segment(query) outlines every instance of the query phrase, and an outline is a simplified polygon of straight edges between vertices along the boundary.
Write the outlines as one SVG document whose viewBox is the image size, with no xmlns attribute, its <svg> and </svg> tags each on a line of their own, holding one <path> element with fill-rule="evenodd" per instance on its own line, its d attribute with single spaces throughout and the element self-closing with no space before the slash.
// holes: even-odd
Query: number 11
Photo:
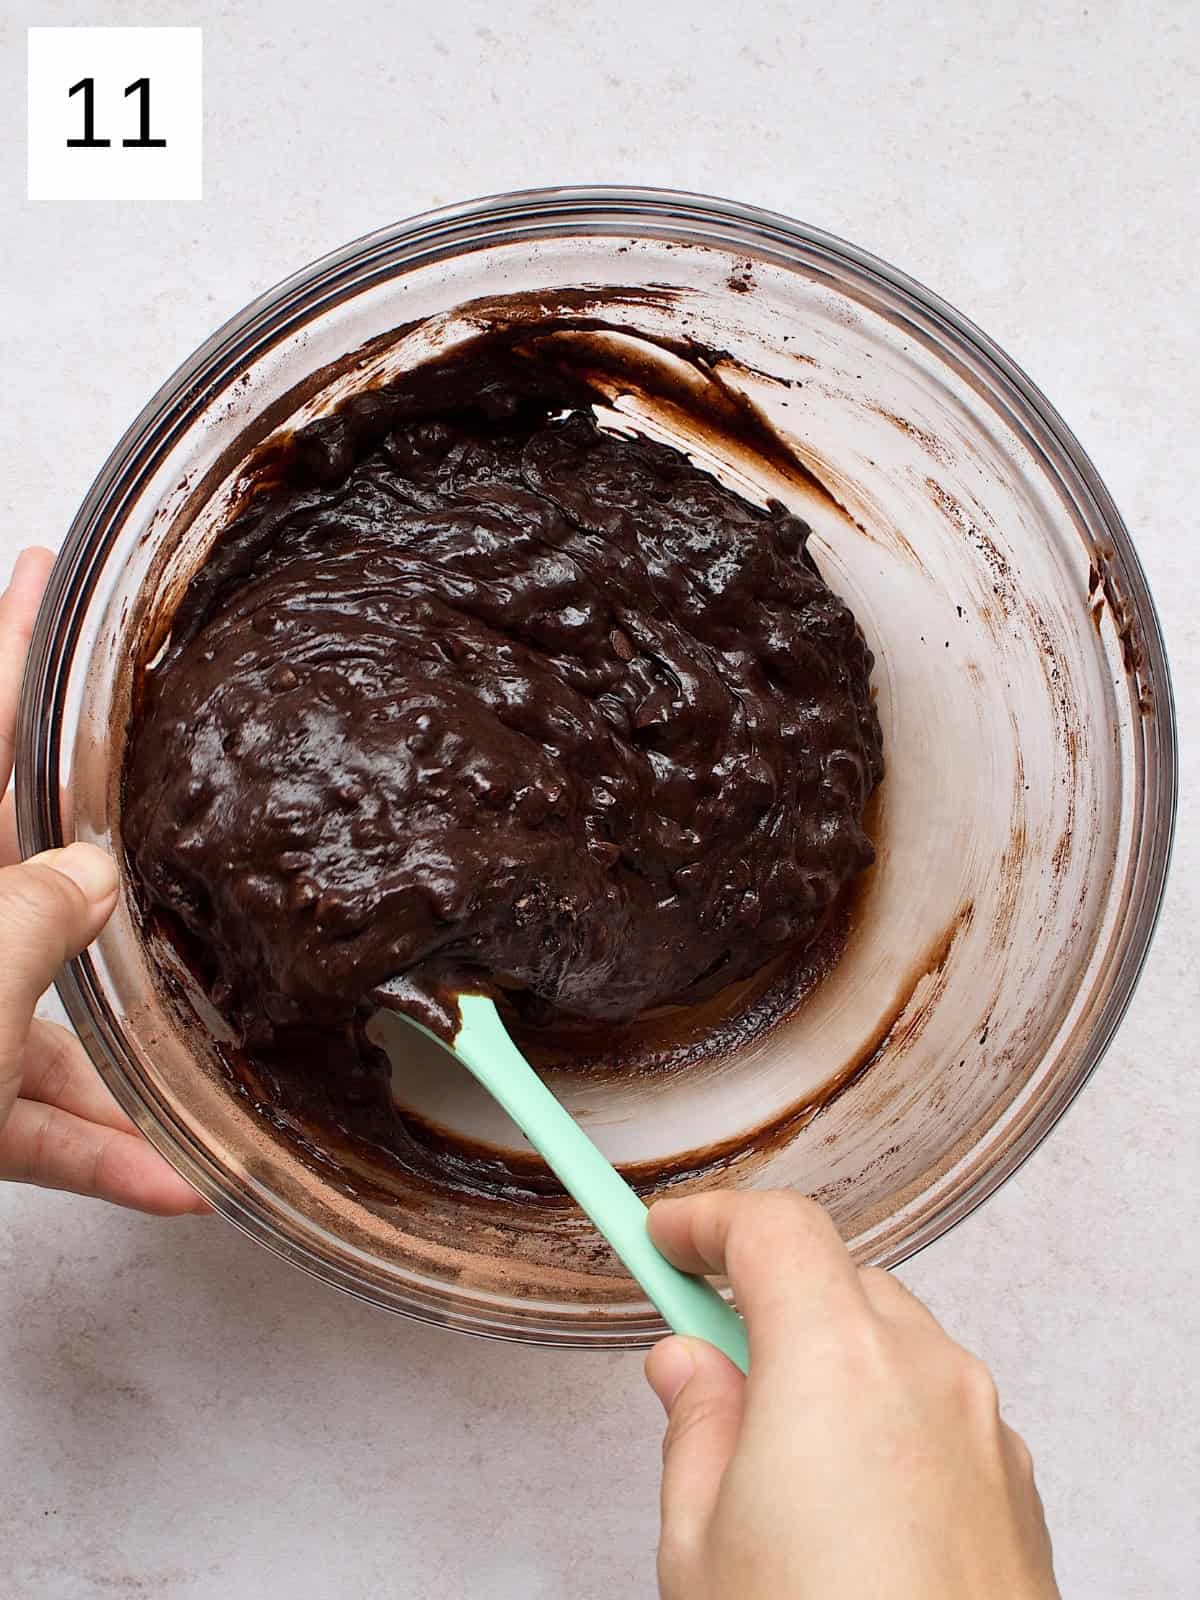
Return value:
<svg viewBox="0 0 1200 1600">
<path fill-rule="evenodd" d="M 68 148 L 103 148 L 111 146 L 111 139 L 97 137 L 95 133 L 95 79 L 89 76 L 78 81 L 68 92 L 69 99 L 82 91 L 84 108 L 84 132 L 82 138 L 70 138 L 66 141 Z M 139 130 L 137 138 L 123 138 L 122 146 L 128 148 L 165 148 L 167 141 L 162 138 L 152 138 L 150 132 L 150 79 L 142 76 L 124 89 L 125 98 L 137 93 L 139 99 Z"/>
</svg>

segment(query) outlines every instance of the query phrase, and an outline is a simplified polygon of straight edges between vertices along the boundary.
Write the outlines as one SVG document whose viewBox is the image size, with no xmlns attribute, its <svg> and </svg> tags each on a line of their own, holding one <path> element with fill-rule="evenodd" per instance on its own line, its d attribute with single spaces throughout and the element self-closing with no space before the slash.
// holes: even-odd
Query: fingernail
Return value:
<svg viewBox="0 0 1200 1600">
<path fill-rule="evenodd" d="M 669 1414 L 680 1392 L 696 1372 L 696 1362 L 688 1341 L 676 1336 L 669 1336 L 656 1346 L 647 1363 L 647 1377 L 665 1411 Z"/>
<path fill-rule="evenodd" d="M 44 852 L 30 859 L 35 863 L 50 867 L 75 883 L 89 901 L 98 904 L 110 898 L 117 890 L 119 881 L 116 867 L 111 858 L 95 846 L 77 842 L 63 848 Z"/>
</svg>

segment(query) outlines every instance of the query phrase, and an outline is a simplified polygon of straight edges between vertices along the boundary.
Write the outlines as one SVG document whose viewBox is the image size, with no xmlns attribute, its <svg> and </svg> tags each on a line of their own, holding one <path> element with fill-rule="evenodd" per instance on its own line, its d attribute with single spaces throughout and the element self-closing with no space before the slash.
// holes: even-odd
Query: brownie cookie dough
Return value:
<svg viewBox="0 0 1200 1600">
<path fill-rule="evenodd" d="M 177 929 L 210 996 L 253 1053 L 317 1028 L 354 1040 L 389 979 L 424 1020 L 441 1017 L 454 990 L 500 985 L 529 1020 L 569 1015 L 615 1021 L 710 994 L 816 935 L 843 887 L 873 860 L 861 815 L 884 767 L 870 684 L 872 656 L 848 607 L 825 584 L 807 548 L 809 528 L 779 505 L 756 507 L 664 444 L 599 428 L 586 382 L 550 363 L 504 348 L 443 363 L 353 401 L 293 436 L 283 468 L 224 532 L 182 599 L 162 658 L 142 673 L 123 784 L 123 837 L 142 906 Z"/>
</svg>

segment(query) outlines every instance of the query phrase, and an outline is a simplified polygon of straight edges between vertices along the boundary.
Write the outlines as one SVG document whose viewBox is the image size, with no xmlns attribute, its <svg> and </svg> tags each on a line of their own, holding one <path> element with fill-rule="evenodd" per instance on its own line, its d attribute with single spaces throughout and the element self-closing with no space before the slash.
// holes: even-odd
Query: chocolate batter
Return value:
<svg viewBox="0 0 1200 1600">
<path fill-rule="evenodd" d="M 454 990 L 499 985 L 529 1022 L 572 1016 L 617 1022 L 661 1004 L 688 1005 L 814 938 L 843 887 L 874 858 L 861 813 L 883 770 L 879 725 L 870 694 L 871 655 L 847 606 L 825 585 L 807 549 L 808 527 L 778 504 L 760 510 L 662 444 L 600 430 L 587 381 L 553 359 L 482 340 L 479 349 L 352 400 L 338 414 L 304 428 L 188 587 L 161 660 L 144 672 L 125 773 L 123 837 L 145 909 L 175 927 L 212 998 L 256 1058 L 303 1061 L 326 1097 L 383 1092 L 382 1067 L 362 1032 L 382 985 L 400 978 L 401 1005 L 448 1031 Z"/>
</svg>

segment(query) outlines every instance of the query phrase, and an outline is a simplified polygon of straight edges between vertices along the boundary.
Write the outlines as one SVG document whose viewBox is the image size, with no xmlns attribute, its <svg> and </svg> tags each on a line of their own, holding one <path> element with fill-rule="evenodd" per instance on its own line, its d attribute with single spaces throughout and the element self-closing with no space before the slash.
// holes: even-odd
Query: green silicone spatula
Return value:
<svg viewBox="0 0 1200 1600">
<path fill-rule="evenodd" d="M 490 998 L 464 993 L 458 1000 L 461 1024 L 449 1048 L 504 1109 L 606 1239 L 674 1332 L 709 1340 L 744 1372 L 748 1370 L 747 1335 L 742 1319 L 705 1280 L 685 1274 L 669 1263 L 654 1246 L 647 1231 L 647 1207 L 539 1078 L 513 1042 Z"/>
</svg>

